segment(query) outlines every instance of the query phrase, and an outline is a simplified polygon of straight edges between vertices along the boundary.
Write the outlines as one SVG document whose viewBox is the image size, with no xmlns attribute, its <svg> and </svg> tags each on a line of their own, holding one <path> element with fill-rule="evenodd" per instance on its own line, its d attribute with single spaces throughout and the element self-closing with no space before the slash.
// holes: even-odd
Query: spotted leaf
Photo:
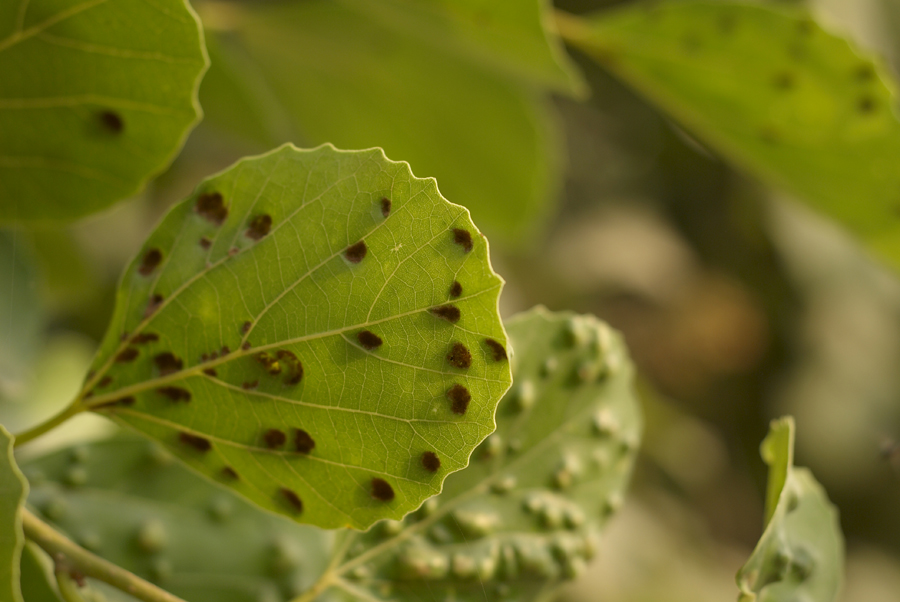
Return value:
<svg viewBox="0 0 900 602">
<path fill-rule="evenodd" d="M 256 602 L 261 599 L 287 599 L 308 588 L 324 568 L 332 537 L 331 533 L 305 525 L 291 524 L 210 483 L 178 463 L 161 445 L 132 435 L 64 449 L 25 463 L 22 468 L 32 484 L 28 502 L 43 518 L 101 556 L 187 600 L 198 602 Z"/>
<path fill-rule="evenodd" d="M 844 548 L 836 509 L 829 501 L 825 492 L 808 469 L 793 467 L 794 423 L 793 418 L 787 417 L 772 422 L 769 434 L 761 446 L 762 457 L 769 467 L 769 479 L 766 503 L 766 527 L 760 540 L 748 561 L 737 574 L 737 581 L 741 594 L 738 602 L 785 602 L 795 600 L 808 600 L 816 602 L 831 602 L 837 598 L 843 570 Z"/>
<path fill-rule="evenodd" d="M 488 339 L 507 344 L 496 306 L 502 282 L 490 268 L 486 241 L 474 227 L 465 209 L 443 200 L 433 179 L 415 179 L 407 164 L 388 161 L 380 149 L 346 152 L 327 145 L 309 151 L 286 145 L 263 156 L 246 159 L 202 183 L 191 197 L 171 210 L 123 276 L 113 319 L 79 402 L 163 443 L 188 465 L 269 510 L 318 526 L 364 528 L 380 518 L 399 518 L 439 491 L 444 477 L 465 466 L 474 447 L 492 431 L 495 406 L 510 384 L 510 364 L 485 344 Z M 455 323 L 434 315 L 433 309 L 449 304 L 449 290 L 457 280 L 466 290 L 451 303 L 460 311 Z M 453 412 L 446 392 L 459 385 L 472 395 L 466 412 Z M 424 451 L 435 451 L 442 459 L 441 471 L 424 470 L 419 459 Z M 464 249 L 454 241 L 458 228 L 471 234 L 471 249 Z"/>
<path fill-rule="evenodd" d="M 22 602 L 20 583 L 20 562 L 24 541 L 20 511 L 28 492 L 27 482 L 17 466 L 13 454 L 13 437 L 0 425 L 0 490 L 0 599 L 9 600 L 13 602 Z"/>
<path fill-rule="evenodd" d="M 900 266 L 900 172 L 895 168 L 900 152 L 900 126 L 894 108 L 896 83 L 886 70 L 841 37 L 823 30 L 806 11 L 756 4 L 691 0 L 687 2 L 663 2 L 597 13 L 584 28 L 572 22 L 571 38 L 610 71 L 640 91 L 711 148 L 757 176 L 804 199 L 861 235 L 895 266 Z"/>
<path fill-rule="evenodd" d="M 0 99 L 0 221 L 24 221 L 73 218 L 95 212 L 141 189 L 146 181 L 169 164 L 200 116 L 197 92 L 207 61 L 198 20 L 186 0 L 138 0 L 96 1 L 11 0 L 0 4 L 0 73 L 4 73 Z"/>
<path fill-rule="evenodd" d="M 632 389 L 632 369 L 620 336 L 591 316 L 552 313 L 540 308 L 515 317 L 507 324 L 512 344 L 515 384 L 497 408 L 497 430 L 477 449 L 468 468 L 447 478 L 444 491 L 402 522 L 386 521 L 358 537 L 340 568 L 336 588 L 351 600 L 419 600 L 452 598 L 459 601 L 492 599 L 530 600 L 543 595 L 564 580 L 580 573 L 596 550 L 598 533 L 622 502 L 640 437 L 640 414 Z M 443 458 L 426 453 L 421 456 L 422 467 L 440 466 Z"/>
</svg>

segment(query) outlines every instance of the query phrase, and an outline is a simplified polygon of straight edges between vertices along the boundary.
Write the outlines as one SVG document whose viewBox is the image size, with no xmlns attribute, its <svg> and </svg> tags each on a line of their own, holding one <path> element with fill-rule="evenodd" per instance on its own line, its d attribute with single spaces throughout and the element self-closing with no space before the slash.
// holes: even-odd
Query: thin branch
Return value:
<svg viewBox="0 0 900 602">
<path fill-rule="evenodd" d="M 33 541 L 54 558 L 62 555 L 70 568 L 86 576 L 102 581 L 119 589 L 144 602 L 186 602 L 181 599 L 144 580 L 130 572 L 80 547 L 37 517 L 26 508 L 21 508 L 24 531 L 27 538 Z"/>
<path fill-rule="evenodd" d="M 72 417 L 85 410 L 85 408 L 78 399 L 62 411 L 43 422 L 21 433 L 15 435 L 14 447 L 17 447 L 33 440 L 63 423 Z"/>
</svg>

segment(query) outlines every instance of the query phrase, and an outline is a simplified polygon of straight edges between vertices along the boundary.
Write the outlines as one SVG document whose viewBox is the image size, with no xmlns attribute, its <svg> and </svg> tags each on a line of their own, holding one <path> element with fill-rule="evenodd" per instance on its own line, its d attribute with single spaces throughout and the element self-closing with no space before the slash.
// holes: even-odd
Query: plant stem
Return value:
<svg viewBox="0 0 900 602">
<path fill-rule="evenodd" d="M 62 555 L 71 569 L 76 570 L 86 576 L 102 581 L 119 589 L 144 602 L 186 602 L 181 599 L 144 580 L 130 572 L 80 547 L 34 515 L 26 508 L 21 508 L 25 536 L 36 543 L 54 558 Z"/>
<path fill-rule="evenodd" d="M 59 413 L 45 421 L 21 433 L 15 435 L 14 448 L 22 445 L 40 436 L 58 426 L 70 418 L 83 411 L 84 407 L 76 400 Z"/>
</svg>

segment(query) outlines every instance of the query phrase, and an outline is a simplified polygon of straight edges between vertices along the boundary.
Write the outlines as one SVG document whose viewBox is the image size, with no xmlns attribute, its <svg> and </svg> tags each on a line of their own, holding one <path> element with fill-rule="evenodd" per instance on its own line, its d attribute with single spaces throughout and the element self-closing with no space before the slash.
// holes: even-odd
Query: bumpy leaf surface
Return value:
<svg viewBox="0 0 900 602">
<path fill-rule="evenodd" d="M 443 200 L 433 179 L 415 179 L 406 163 L 389 162 L 380 149 L 347 152 L 328 145 L 304 152 L 288 144 L 265 155 L 244 160 L 202 183 L 194 194 L 168 214 L 123 276 L 112 323 L 96 360 L 81 403 L 166 444 L 188 465 L 268 509 L 321 527 L 366 527 L 380 518 L 399 518 L 439 491 L 446 475 L 465 466 L 473 449 L 494 429 L 493 413 L 511 378 L 497 303 L 502 281 L 490 268 L 487 243 L 470 220 L 466 210 Z M 441 459 L 440 470 L 426 471 L 419 458 L 428 451 Z M 449 391 L 462 389 L 472 398 L 466 407 L 453 406 Z"/>
<path fill-rule="evenodd" d="M 767 525 L 759 543 L 748 561 L 737 574 L 737 581 L 741 594 L 739 602 L 788 602 L 806 599 L 810 602 L 831 602 L 837 598 L 843 570 L 843 541 L 836 511 L 821 486 L 807 469 L 792 467 L 794 435 L 794 421 L 789 417 L 773 421 L 769 434 L 761 447 L 762 456 L 770 468 L 770 479 L 767 497 Z"/>
<path fill-rule="evenodd" d="M 240 498 L 202 479 L 179 463 L 158 444 L 130 436 L 66 449 L 27 463 L 23 468 L 33 485 L 28 501 L 49 521 L 80 543 L 107 559 L 191 602 L 252 602 L 289 599 L 307 588 L 324 569 L 332 534 L 306 525 L 295 524 L 259 509 Z"/>
<path fill-rule="evenodd" d="M 20 558 L 24 541 L 20 511 L 28 492 L 27 482 L 17 466 L 13 454 L 13 436 L 0 424 L 0 478 L 0 598 L 14 602 L 22 602 L 19 579 L 20 569 Z"/>
<path fill-rule="evenodd" d="M 264 147 L 288 141 L 310 145 L 328 142 L 344 148 L 382 147 L 389 156 L 406 158 L 419 174 L 437 177 L 445 197 L 470 209 L 476 222 L 492 236 L 514 244 L 539 227 L 539 218 L 545 215 L 558 188 L 560 158 L 555 121 L 543 96 L 453 52 L 423 41 L 418 34 L 384 27 L 370 15 L 332 2 L 292 2 L 288 3 L 240 3 L 240 13 L 229 21 L 230 30 L 215 38 L 217 64 L 211 74 L 210 88 L 201 92 L 207 116 L 206 127 L 252 135 L 261 130 L 269 132 Z"/>
<path fill-rule="evenodd" d="M 513 2 L 486 2 L 482 0 L 443 0 L 424 3 L 416 0 L 390 0 L 379 2 L 368 2 L 364 0 L 343 0 L 345 4 L 360 8 L 398 29 L 412 33 L 429 42 L 449 48 L 472 60 L 493 66 L 501 72 L 510 74 L 527 82 L 534 82 L 558 91 L 583 95 L 587 90 L 579 73 L 565 53 L 559 40 L 546 27 L 552 22 L 548 14 L 552 4 L 545 0 L 528 0 Z"/>
<path fill-rule="evenodd" d="M 885 71 L 843 39 L 822 30 L 806 12 L 730 2 L 664 2 L 598 14 L 578 36 L 578 44 L 611 71 L 641 91 L 712 148 L 761 177 L 800 196 L 866 238 L 896 265 L 900 265 L 900 219 L 896 208 L 900 205 L 900 124 L 895 113 L 894 82 Z"/>
<path fill-rule="evenodd" d="M 98 210 L 139 190 L 150 176 L 167 167 L 201 113 L 195 95 L 207 63 L 198 21 L 185 0 L 10 0 L 0 3 L 0 113 L 0 221 L 75 218 Z"/>
<path fill-rule="evenodd" d="M 632 388 L 633 372 L 620 336 L 592 317 L 567 313 L 555 314 L 539 308 L 512 319 L 508 324 L 513 354 L 515 384 L 497 409 L 497 430 L 476 451 L 469 467 L 447 479 L 442 494 L 399 523 L 386 522 L 359 536 L 344 564 L 338 587 L 349 599 L 422 600 L 530 600 L 542 596 L 561 581 L 579 574 L 596 549 L 599 530 L 622 503 L 640 438 L 640 414 Z"/>
</svg>

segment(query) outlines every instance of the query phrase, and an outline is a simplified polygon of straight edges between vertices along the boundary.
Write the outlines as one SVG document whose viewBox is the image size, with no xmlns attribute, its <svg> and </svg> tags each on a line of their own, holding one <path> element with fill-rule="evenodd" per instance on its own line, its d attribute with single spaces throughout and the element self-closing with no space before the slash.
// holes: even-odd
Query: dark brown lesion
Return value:
<svg viewBox="0 0 900 602">
<path fill-rule="evenodd" d="M 456 305 L 450 304 L 434 307 L 429 310 L 432 315 L 443 319 L 451 323 L 457 323 L 461 316 L 461 311 Z"/>
<path fill-rule="evenodd" d="M 471 366 L 472 356 L 470 352 L 466 346 L 460 342 L 456 342 L 452 345 L 447 357 L 447 359 L 450 364 L 456 368 L 467 369 Z"/>
<path fill-rule="evenodd" d="M 430 472 L 435 473 L 441 466 L 441 462 L 436 453 L 432 451 L 424 451 L 421 457 L 421 462 L 424 468 Z"/>
<path fill-rule="evenodd" d="M 462 286 L 458 281 L 454 281 L 451 286 L 449 290 L 449 294 L 450 298 L 457 298 L 461 295 L 463 291 Z"/>
<path fill-rule="evenodd" d="M 191 401 L 192 397 L 190 391 L 179 387 L 169 386 L 165 387 L 161 387 L 156 389 L 158 393 L 166 397 L 173 402 L 180 402 L 187 403 Z"/>
<path fill-rule="evenodd" d="M 506 350 L 502 344 L 491 338 L 486 338 L 484 342 L 491 352 L 493 360 L 496 362 L 507 360 L 508 356 Z"/>
<path fill-rule="evenodd" d="M 473 247 L 473 240 L 470 232 L 464 229 L 458 228 L 454 228 L 453 231 L 454 239 L 454 243 L 460 245 L 463 249 L 466 254 L 471 251 Z"/>
<path fill-rule="evenodd" d="M 371 494 L 374 499 L 384 502 L 388 502 L 394 499 L 395 495 L 393 488 L 388 482 L 383 479 L 377 477 L 372 479 L 371 484 Z"/>
<path fill-rule="evenodd" d="M 159 339 L 158 334 L 150 332 L 135 334 L 131 339 L 131 344 L 144 344 L 158 341 Z"/>
<path fill-rule="evenodd" d="M 197 197 L 197 201 L 195 205 L 195 211 L 202 217 L 216 226 L 222 226 L 228 215 L 228 209 L 225 205 L 222 194 L 216 191 L 211 191 L 202 193 Z"/>
<path fill-rule="evenodd" d="M 357 333 L 357 339 L 362 347 L 367 350 L 372 350 L 378 348 L 383 344 L 383 340 L 373 332 L 366 330 Z"/>
<path fill-rule="evenodd" d="M 465 414 L 471 400 L 471 395 L 468 389 L 464 386 L 460 384 L 454 384 L 447 392 L 447 397 L 451 403 L 451 411 L 456 414 L 461 415 Z"/>
<path fill-rule="evenodd" d="M 290 385 L 295 385 L 299 383 L 303 377 L 304 373 L 302 363 L 294 353 L 289 350 L 281 349 L 276 352 L 276 356 L 280 362 L 286 366 L 286 371 L 285 384 Z"/>
<path fill-rule="evenodd" d="M 348 261 L 355 264 L 360 263 L 365 257 L 367 253 L 367 247 L 364 241 L 360 241 L 346 248 L 344 255 L 347 260 Z"/>
<path fill-rule="evenodd" d="M 192 448 L 197 451 L 203 453 L 210 451 L 212 449 L 212 445 L 210 441 L 204 437 L 185 432 L 180 432 L 178 438 L 181 443 Z"/>
<path fill-rule="evenodd" d="M 392 206 L 392 201 L 386 197 L 382 197 L 381 201 L 380 199 L 381 212 L 384 218 L 387 218 L 390 214 Z"/>
<path fill-rule="evenodd" d="M 133 347 L 128 347 L 119 353 L 118 353 L 114 361 L 118 363 L 125 363 L 134 361 L 140 354 L 139 350 Z"/>
<path fill-rule="evenodd" d="M 266 214 L 262 214 L 257 216 L 251 221 L 247 230 L 245 231 L 245 235 L 249 238 L 256 241 L 260 240 L 269 233 L 272 225 L 272 219 L 270 215 Z"/>
<path fill-rule="evenodd" d="M 159 376 L 165 376 L 182 370 L 183 366 L 183 361 L 170 352 L 164 352 L 154 356 L 154 362 L 159 372 Z"/>
<path fill-rule="evenodd" d="M 302 500 L 293 490 L 283 487 L 279 489 L 280 498 L 286 502 L 294 512 L 298 514 L 302 512 L 304 508 Z"/>
<path fill-rule="evenodd" d="M 272 428 L 266 430 L 263 434 L 262 438 L 266 447 L 270 449 L 279 449 L 283 447 L 287 438 L 285 433 L 278 429 Z"/>
<path fill-rule="evenodd" d="M 158 249 L 154 248 L 147 251 L 144 255 L 138 270 L 139 273 L 144 276 L 148 276 L 152 274 L 160 264 L 163 258 L 162 252 Z"/>
<path fill-rule="evenodd" d="M 104 130 L 113 134 L 119 134 L 124 131 L 125 125 L 123 117 L 117 112 L 110 109 L 98 112 L 97 117 L 98 121 Z"/>
</svg>

